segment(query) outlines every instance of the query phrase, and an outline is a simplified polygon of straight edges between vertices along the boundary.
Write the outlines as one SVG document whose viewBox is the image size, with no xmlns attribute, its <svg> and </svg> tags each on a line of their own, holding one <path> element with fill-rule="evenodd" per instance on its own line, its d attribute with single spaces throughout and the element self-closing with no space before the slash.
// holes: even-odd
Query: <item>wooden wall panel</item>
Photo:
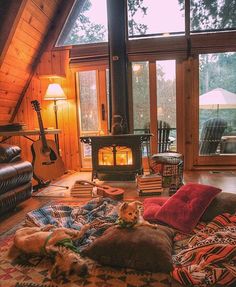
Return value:
<svg viewBox="0 0 236 287">
<path fill-rule="evenodd" d="M 43 34 L 45 33 L 45 28 L 47 31 L 48 26 L 50 23 L 50 18 L 46 15 L 45 15 L 43 11 L 38 8 L 34 3 L 34 1 L 30 1 L 23 13 L 23 19 L 27 22 L 34 28 Z"/>
<path fill-rule="evenodd" d="M 29 22 L 28 23 L 27 19 L 22 18 L 22 20 L 20 24 L 20 30 L 24 32 L 28 34 L 26 35 L 31 35 L 31 37 L 32 37 L 36 40 L 37 40 L 41 41 L 43 37 L 42 33 L 35 28 L 36 27 L 31 26 Z"/>
<path fill-rule="evenodd" d="M 28 129 L 33 129 L 38 128 L 38 123 L 37 116 L 31 105 L 31 100 L 38 100 L 40 103 L 42 116 L 45 128 L 51 127 L 55 127 L 55 121 L 53 109 L 53 101 L 46 101 L 43 99 L 48 85 L 51 81 L 59 83 L 62 87 L 67 97 L 67 100 L 59 101 L 57 102 L 58 106 L 58 120 L 59 128 L 63 131 L 59 136 L 61 154 L 64 162 L 68 170 L 79 170 L 80 164 L 78 137 L 76 106 L 76 98 L 74 78 L 74 73 L 69 68 L 69 51 L 65 50 L 66 51 L 60 51 L 48 53 L 48 52 L 44 54 L 38 67 L 36 74 L 33 78 L 23 100 L 17 115 L 16 120 L 18 122 L 24 122 L 27 126 Z M 61 71 L 64 71 L 65 77 L 51 79 L 45 75 L 43 78 L 38 76 L 44 69 L 44 60 L 48 71 L 52 74 L 49 68 L 52 68 L 51 63 L 48 68 L 48 58 L 52 58 L 55 53 L 57 59 L 60 59 L 59 64 L 53 66 L 53 70 L 54 74 L 60 75 Z M 19 145 L 22 149 L 22 154 L 25 159 L 32 160 L 31 149 L 30 150 L 31 142 L 23 137 L 12 137 L 11 142 Z M 53 135 L 46 138 L 54 139 Z M 36 140 L 38 137 L 31 137 Z"/>
<path fill-rule="evenodd" d="M 39 67 L 36 73 L 40 77 L 47 77 L 45 78 L 52 77 L 58 77 L 56 76 L 65 77 L 66 75 L 66 68 L 65 64 L 64 53 L 60 53 L 62 52 L 58 50 L 59 51 L 48 51 L 44 53 L 41 59 Z"/>
<path fill-rule="evenodd" d="M 1 123 L 9 121 L 19 99 L 29 79 L 30 79 L 34 62 L 38 55 L 40 49 L 50 26 L 52 22 L 57 9 L 62 0 L 24 0 L 17 14 L 17 21 L 12 28 L 11 35 L 5 45 L 4 52 L 0 56 L 1 61 L 0 64 L 0 101 L 3 107 L 8 108 L 8 112 L 0 114 L 0 121 Z"/>
<path fill-rule="evenodd" d="M 6 74 L 0 71 L 0 85 L 1 83 L 0 89 L 2 88 L 4 90 L 17 93 L 17 94 L 24 88 L 25 82 L 24 80 L 18 78 L 13 76 L 10 74 Z M 2 78 L 5 81 L 3 82 L 2 83 Z M 6 87 L 5 89 L 3 88 Z"/>
<path fill-rule="evenodd" d="M 19 67 L 14 64 L 14 65 L 11 63 L 7 64 L 9 63 L 4 62 L 1 68 L 1 73 L 4 73 L 7 77 L 7 75 L 11 75 L 11 76 L 24 81 L 28 79 L 29 75 L 29 73 L 25 68 L 25 66 L 21 64 Z"/>
<path fill-rule="evenodd" d="M 26 62 L 21 59 L 20 58 L 15 56 L 13 52 L 12 56 L 9 52 L 8 55 L 4 62 L 5 63 L 10 66 L 14 68 L 19 67 L 19 69 L 23 70 L 28 72 L 31 71 L 31 66 L 29 62 Z"/>
<path fill-rule="evenodd" d="M 34 5 L 35 5 L 50 19 L 54 16 L 54 12 L 57 7 L 57 6 L 60 1 L 54 0 L 47 1 L 43 0 L 33 0 Z"/>
</svg>

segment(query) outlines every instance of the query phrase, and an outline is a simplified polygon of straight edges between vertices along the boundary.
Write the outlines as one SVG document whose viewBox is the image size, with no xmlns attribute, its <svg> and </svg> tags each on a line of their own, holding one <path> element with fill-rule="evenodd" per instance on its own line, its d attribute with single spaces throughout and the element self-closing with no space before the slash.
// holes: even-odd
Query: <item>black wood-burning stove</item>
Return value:
<svg viewBox="0 0 236 287">
<path fill-rule="evenodd" d="M 82 142 L 91 145 L 92 151 L 92 180 L 96 178 L 103 180 L 114 180 L 118 181 L 123 180 L 134 180 L 136 175 L 143 173 L 142 162 L 142 143 L 148 141 L 149 141 L 151 134 L 124 134 L 122 135 L 94 136 L 85 136 L 80 138 Z"/>
<path fill-rule="evenodd" d="M 133 180 L 136 174 L 140 174 L 143 172 L 142 163 L 142 143 L 150 139 L 151 134 L 130 134 L 129 123 L 129 104 L 127 88 L 127 76 L 126 31 L 126 16 L 124 11 L 126 11 L 126 0 L 121 0 L 117 1 L 107 0 L 108 18 L 109 53 L 110 92 L 112 117 L 111 120 L 112 125 L 111 127 L 112 135 L 104 136 L 85 136 L 80 138 L 83 143 L 90 144 L 92 149 L 92 179 L 96 178 L 104 180 Z"/>
</svg>

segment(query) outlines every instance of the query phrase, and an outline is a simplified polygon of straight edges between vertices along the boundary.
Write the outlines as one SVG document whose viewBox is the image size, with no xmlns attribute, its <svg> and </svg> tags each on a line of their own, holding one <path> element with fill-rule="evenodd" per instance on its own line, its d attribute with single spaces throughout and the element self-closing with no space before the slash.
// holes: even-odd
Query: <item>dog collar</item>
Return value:
<svg viewBox="0 0 236 287">
<path fill-rule="evenodd" d="M 57 246 L 62 246 L 66 248 L 71 250 L 72 251 L 76 253 L 80 253 L 79 248 L 76 247 L 73 242 L 72 239 L 68 238 L 64 238 L 66 239 L 63 239 L 59 241 L 54 245 Z"/>
<path fill-rule="evenodd" d="M 73 252 L 78 253 L 80 252 L 78 248 L 74 245 L 72 240 L 68 238 L 64 238 L 66 239 L 63 239 L 59 241 L 54 245 L 57 246 L 62 246 L 73 251 Z M 51 233 L 46 239 L 44 245 L 41 249 L 41 253 L 45 255 L 46 255 L 50 254 L 48 253 L 46 247 L 48 243 L 48 242 L 52 236 L 53 233 Z"/>
<path fill-rule="evenodd" d="M 123 218 L 118 218 L 117 224 L 122 228 L 132 228 L 136 223 L 137 225 L 137 221 L 133 222 L 128 222 L 122 219 Z"/>
<path fill-rule="evenodd" d="M 53 232 L 49 234 L 44 243 L 43 247 L 41 247 L 41 253 L 45 255 L 49 255 L 48 254 L 46 247 L 48 243 L 48 242 L 52 236 Z"/>
</svg>

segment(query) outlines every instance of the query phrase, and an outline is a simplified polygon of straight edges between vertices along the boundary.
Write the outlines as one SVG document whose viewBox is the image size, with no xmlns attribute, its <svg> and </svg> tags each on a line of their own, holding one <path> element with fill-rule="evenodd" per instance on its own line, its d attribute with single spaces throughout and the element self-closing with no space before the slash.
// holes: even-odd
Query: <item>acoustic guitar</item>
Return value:
<svg viewBox="0 0 236 287">
<path fill-rule="evenodd" d="M 45 134 L 43 123 L 40 110 L 41 110 L 39 102 L 36 100 L 31 101 L 32 106 L 34 110 L 35 110 L 37 114 L 40 131 L 40 139 L 36 141 L 31 145 L 31 149 L 33 157 L 33 175 L 36 180 L 40 183 L 44 183 L 52 180 L 57 178 L 61 176 L 65 173 L 65 167 L 61 157 L 58 153 L 56 143 L 52 140 L 47 140 Z"/>
<path fill-rule="evenodd" d="M 79 180 L 75 183 L 86 185 L 90 185 L 94 186 L 98 188 L 97 191 L 98 195 L 102 195 L 104 197 L 109 197 L 115 199 L 123 199 L 124 189 L 110 186 L 108 185 L 103 185 L 97 184 L 93 182 L 85 180 Z"/>
</svg>

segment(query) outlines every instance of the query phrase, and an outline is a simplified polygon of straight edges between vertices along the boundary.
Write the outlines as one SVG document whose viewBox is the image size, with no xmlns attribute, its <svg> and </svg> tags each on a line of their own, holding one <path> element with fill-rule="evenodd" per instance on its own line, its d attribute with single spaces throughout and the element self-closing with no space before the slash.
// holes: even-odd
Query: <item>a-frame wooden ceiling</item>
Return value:
<svg viewBox="0 0 236 287">
<path fill-rule="evenodd" d="M 0 7 L 0 16 L 1 22 L 0 35 L 0 124 L 13 121 L 18 107 L 20 104 L 42 54 L 53 37 L 55 38 L 55 31 L 58 31 L 57 21 L 62 22 L 66 17 L 74 1 L 75 0 L 4 0 Z"/>
</svg>

